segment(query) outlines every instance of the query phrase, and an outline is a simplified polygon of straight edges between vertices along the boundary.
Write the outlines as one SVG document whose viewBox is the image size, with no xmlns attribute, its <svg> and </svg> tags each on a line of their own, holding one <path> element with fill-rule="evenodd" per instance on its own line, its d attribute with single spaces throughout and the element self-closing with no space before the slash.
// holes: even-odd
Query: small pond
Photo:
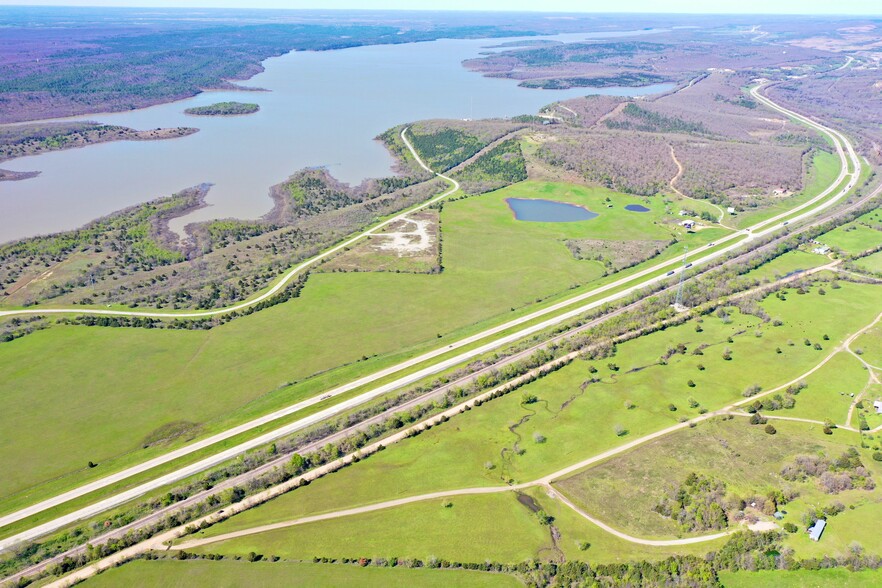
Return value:
<svg viewBox="0 0 882 588">
<path fill-rule="evenodd" d="M 648 212 L 651 210 L 643 205 L 635 204 L 632 204 L 625 206 L 626 210 L 634 212 Z"/>
<path fill-rule="evenodd" d="M 599 215 L 583 207 L 566 203 L 541 199 L 529 199 L 509 198 L 505 200 L 513 212 L 517 220 L 540 222 L 573 222 L 595 219 Z"/>
</svg>

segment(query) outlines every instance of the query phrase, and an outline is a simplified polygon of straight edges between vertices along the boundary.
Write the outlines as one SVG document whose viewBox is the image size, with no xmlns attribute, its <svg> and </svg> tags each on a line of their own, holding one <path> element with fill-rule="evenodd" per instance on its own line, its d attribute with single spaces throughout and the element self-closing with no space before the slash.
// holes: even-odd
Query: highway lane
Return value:
<svg viewBox="0 0 882 588">
<path fill-rule="evenodd" d="M 578 316 L 605 304 L 618 300 L 685 270 L 679 266 L 664 274 L 663 269 L 680 264 L 678 257 L 532 313 L 339 387 L 319 396 L 290 406 L 72 490 L 0 518 L 0 528 L 7 525 L 144 472 L 314 405 L 455 350 L 572 306 L 579 302 L 619 288 L 623 289 L 436 363 L 240 444 L 214 455 L 1 541 L 0 550 L 36 537 L 119 505 L 146 493 L 224 462 L 248 450 L 256 448 L 325 420 L 392 391 Z M 747 240 L 782 229 L 786 223 L 795 222 L 812 216 L 841 200 L 853 186 L 860 174 L 861 163 L 849 141 L 838 132 L 779 106 L 759 93 L 762 85 L 752 90 L 752 94 L 765 104 L 826 134 L 835 144 L 842 163 L 842 170 L 834 183 L 820 194 L 799 206 L 718 240 L 711 252 L 696 250 L 688 254 L 692 265 L 704 264 L 736 250 Z M 458 189 L 457 181 L 441 174 L 435 174 L 453 184 L 451 189 L 425 203 L 421 208 L 452 194 Z M 410 144 L 404 128 L 402 138 L 420 166 L 430 171 Z M 846 176 L 852 176 L 848 186 L 820 205 L 815 206 L 833 193 Z M 384 225 L 380 225 L 322 254 L 326 256 Z M 81 308 L 57 311 L 90 314 Z M 788 221 L 781 220 L 805 209 L 810 209 Z M 407 213 L 402 213 L 384 224 L 403 218 Z M 631 286 L 627 284 L 648 276 L 653 276 Z M 855 169 L 848 172 L 849 159 Z M 719 245 L 736 240 L 725 248 Z M 46 313 L 46 309 L 32 312 Z"/>
</svg>

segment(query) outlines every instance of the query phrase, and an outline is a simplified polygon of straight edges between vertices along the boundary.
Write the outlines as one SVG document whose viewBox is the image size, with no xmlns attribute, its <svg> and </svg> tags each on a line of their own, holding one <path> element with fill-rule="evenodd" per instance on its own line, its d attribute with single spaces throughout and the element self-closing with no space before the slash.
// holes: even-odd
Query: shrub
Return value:
<svg viewBox="0 0 882 588">
<path fill-rule="evenodd" d="M 614 426 L 614 431 L 616 435 L 617 436 L 621 437 L 627 434 L 627 429 L 625 429 L 622 425 L 618 424 Z"/>
<path fill-rule="evenodd" d="M 544 436 L 537 432 L 534 432 L 533 435 L 534 442 L 538 444 L 544 443 L 547 440 Z"/>
<path fill-rule="evenodd" d="M 754 384 L 745 389 L 742 395 L 745 397 L 751 397 L 759 393 L 762 388 L 758 384 Z"/>
<path fill-rule="evenodd" d="M 875 451 L 872 457 L 875 461 L 879 461 L 882 462 L 882 452 L 879 451 Z"/>
<path fill-rule="evenodd" d="M 537 402 L 538 398 L 535 394 L 529 393 L 524 393 L 521 400 L 522 404 L 532 404 Z"/>
<path fill-rule="evenodd" d="M 536 516 L 539 521 L 541 525 L 545 525 L 545 526 L 549 525 L 554 521 L 554 517 L 548 514 L 544 510 L 540 510 L 536 512 Z"/>
<path fill-rule="evenodd" d="M 784 523 L 783 527 L 785 531 L 791 534 L 798 532 L 798 528 L 794 523 L 790 522 L 786 522 L 788 523 Z"/>
<path fill-rule="evenodd" d="M 668 410 L 672 412 L 673 412 L 677 411 L 677 407 L 673 403 L 668 405 Z"/>
<path fill-rule="evenodd" d="M 772 424 L 767 424 L 764 429 L 765 433 L 772 435 L 776 434 L 777 432 L 775 428 Z"/>
</svg>

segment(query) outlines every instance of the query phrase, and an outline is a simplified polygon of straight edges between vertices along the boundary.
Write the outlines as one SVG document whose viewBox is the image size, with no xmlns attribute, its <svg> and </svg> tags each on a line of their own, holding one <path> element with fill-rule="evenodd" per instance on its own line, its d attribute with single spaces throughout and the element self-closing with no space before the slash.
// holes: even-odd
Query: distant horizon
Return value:
<svg viewBox="0 0 882 588">
<path fill-rule="evenodd" d="M 420 2 L 401 0 L 373 0 L 370 6 L 354 0 L 327 0 L 318 5 L 315 0 L 255 0 L 251 2 L 244 0 L 187 0 L 186 5 L 174 0 L 35 0 L 23 5 L 22 0 L 0 0 L 0 7 L 35 8 L 110 8 L 203 10 L 214 9 L 307 11 L 312 10 L 341 11 L 464 12 L 486 12 L 560 14 L 728 15 L 747 16 L 827 16 L 882 17 L 882 8 L 877 0 L 842 0 L 833 6 L 829 3 L 806 3 L 801 0 L 719 0 L 713 4 L 713 8 L 696 11 L 694 2 L 687 0 L 665 0 L 666 10 L 660 10 L 658 0 L 621 0 L 615 4 L 615 9 L 609 9 L 606 2 L 586 2 L 578 0 L 547 0 L 540 11 L 532 0 L 427 0 Z"/>
</svg>

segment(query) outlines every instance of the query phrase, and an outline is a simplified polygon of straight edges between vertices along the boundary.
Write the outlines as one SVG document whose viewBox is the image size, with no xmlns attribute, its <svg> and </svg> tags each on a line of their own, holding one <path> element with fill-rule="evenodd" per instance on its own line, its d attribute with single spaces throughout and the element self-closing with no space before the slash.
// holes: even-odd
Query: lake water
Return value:
<svg viewBox="0 0 882 588">
<path fill-rule="evenodd" d="M 398 124 L 429 118 L 489 118 L 534 113 L 548 103 L 592 93 L 638 95 L 667 91 L 670 85 L 629 88 L 579 89 L 552 91 L 519 88 L 516 81 L 487 78 L 462 68 L 461 63 L 508 39 L 450 40 L 401 45 L 382 45 L 323 52 L 296 52 L 265 61 L 265 71 L 243 84 L 272 92 L 207 92 L 190 99 L 129 112 L 78 117 L 69 120 L 92 120 L 140 129 L 194 125 L 202 130 L 192 136 L 166 141 L 108 143 L 3 162 L 0 167 L 16 171 L 40 170 L 42 175 L 29 180 L 0 183 L 0 242 L 32 235 L 74 228 L 102 215 L 205 182 L 214 184 L 206 200 L 212 206 L 175 221 L 171 227 L 178 232 L 188 222 L 228 217 L 257 218 L 272 209 L 268 188 L 306 166 L 327 166 L 334 177 L 355 184 L 366 178 L 390 175 L 392 159 L 373 137 Z M 226 118 L 194 117 L 183 114 L 184 109 L 229 100 L 259 103 L 261 111 L 253 115 Z M 544 37 L 566 41 L 622 36 L 619 32 Z"/>
<path fill-rule="evenodd" d="M 642 213 L 651 211 L 650 209 L 642 205 L 636 204 L 625 205 L 625 210 Z"/>
<path fill-rule="evenodd" d="M 573 222 L 590 220 L 600 215 L 580 206 L 561 202 L 542 199 L 526 199 L 510 198 L 505 200 L 514 214 L 517 220 L 537 222 Z"/>
</svg>

